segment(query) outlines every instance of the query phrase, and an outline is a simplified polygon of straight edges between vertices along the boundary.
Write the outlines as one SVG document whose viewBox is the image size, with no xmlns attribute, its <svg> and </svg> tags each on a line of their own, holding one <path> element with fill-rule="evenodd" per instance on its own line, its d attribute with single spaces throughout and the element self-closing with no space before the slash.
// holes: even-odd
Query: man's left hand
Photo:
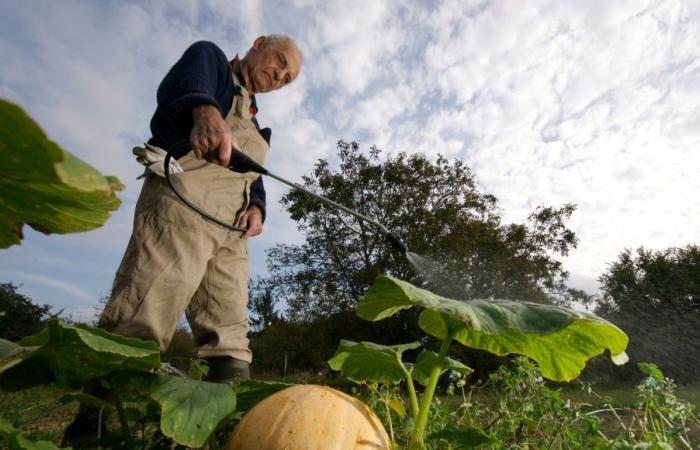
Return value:
<svg viewBox="0 0 700 450">
<path fill-rule="evenodd" d="M 242 216 L 239 223 L 241 227 L 248 229 L 242 236 L 249 237 L 253 237 L 259 235 L 262 231 L 262 212 L 259 207 L 255 205 L 250 205 Z"/>
</svg>

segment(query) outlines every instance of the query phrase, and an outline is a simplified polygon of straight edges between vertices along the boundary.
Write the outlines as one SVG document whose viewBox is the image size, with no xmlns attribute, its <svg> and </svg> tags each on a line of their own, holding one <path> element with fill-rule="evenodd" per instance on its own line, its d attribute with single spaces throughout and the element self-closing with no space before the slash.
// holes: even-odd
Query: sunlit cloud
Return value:
<svg viewBox="0 0 700 450">
<path fill-rule="evenodd" d="M 55 141 L 104 172 L 118 175 L 127 185 L 121 210 L 99 231 L 51 240 L 28 232 L 27 249 L 49 259 L 77 255 L 90 266 L 81 277 L 65 272 L 62 290 L 78 304 L 95 295 L 80 288 L 85 279 L 93 279 L 106 292 L 129 236 L 141 169 L 133 160 L 129 149 L 149 138 L 149 121 L 155 107 L 155 91 L 164 74 L 190 44 L 201 39 L 213 40 L 230 56 L 244 54 L 257 35 L 283 32 L 295 37 L 305 57 L 300 78 L 283 91 L 259 96 L 260 123 L 273 129 L 272 147 L 266 165 L 274 172 L 298 182 L 320 157 L 333 160 L 337 139 L 359 140 L 364 148 L 375 144 L 389 153 L 403 151 L 462 158 L 473 169 L 481 190 L 498 196 L 505 220 L 522 222 L 537 205 L 579 204 L 570 222 L 581 244 L 565 261 L 573 285 L 595 291 L 598 277 L 624 247 L 660 248 L 697 242 L 700 222 L 700 151 L 700 3 L 679 0 L 563 1 L 412 1 L 320 2 L 316 0 L 243 2 L 235 7 L 223 0 L 198 2 L 19 2 L 5 7 L 0 19 L 0 95 L 22 105 Z M 264 273 L 264 249 L 281 242 L 301 242 L 302 236 L 277 203 L 288 188 L 267 179 L 269 210 L 264 235 L 251 240 L 251 273 Z M 0 253 L 0 272 L 15 273 L 28 260 L 16 251 Z M 49 272 L 36 272 L 30 282 L 48 289 L 59 289 Z"/>
</svg>

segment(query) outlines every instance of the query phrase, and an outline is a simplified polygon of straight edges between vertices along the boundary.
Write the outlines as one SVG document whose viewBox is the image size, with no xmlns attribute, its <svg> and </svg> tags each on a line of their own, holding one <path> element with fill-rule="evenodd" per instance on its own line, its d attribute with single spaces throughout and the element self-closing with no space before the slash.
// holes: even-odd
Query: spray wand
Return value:
<svg viewBox="0 0 700 450">
<path fill-rule="evenodd" d="M 239 150 L 233 147 L 228 168 L 238 173 L 254 172 L 271 177 L 293 188 L 303 192 L 329 205 L 352 215 L 378 228 L 393 247 L 401 253 L 406 254 L 408 250 L 406 245 L 397 234 L 392 232 L 382 224 L 373 219 L 318 194 L 298 184 L 272 173 Z M 165 157 L 164 170 L 165 177 L 173 192 L 188 206 L 209 220 L 234 231 L 245 232 L 245 228 L 237 227 L 223 222 L 202 210 L 190 202 L 177 190 L 170 177 L 170 161 L 174 152 L 179 149 L 190 146 L 189 141 L 179 141 L 169 149 Z"/>
</svg>

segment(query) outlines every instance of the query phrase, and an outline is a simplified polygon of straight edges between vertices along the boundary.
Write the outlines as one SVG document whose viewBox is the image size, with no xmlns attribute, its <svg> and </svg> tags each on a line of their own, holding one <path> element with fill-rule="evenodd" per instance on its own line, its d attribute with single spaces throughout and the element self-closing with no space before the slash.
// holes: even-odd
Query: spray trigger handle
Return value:
<svg viewBox="0 0 700 450">
<path fill-rule="evenodd" d="M 239 173 L 254 172 L 267 175 L 268 171 L 263 167 L 241 151 L 233 147 L 228 168 L 233 171 Z"/>
</svg>

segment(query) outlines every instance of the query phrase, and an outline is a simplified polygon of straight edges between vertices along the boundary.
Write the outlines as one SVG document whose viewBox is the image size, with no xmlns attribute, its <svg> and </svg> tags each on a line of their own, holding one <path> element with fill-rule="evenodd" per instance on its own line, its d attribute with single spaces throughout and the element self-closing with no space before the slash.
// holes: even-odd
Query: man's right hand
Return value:
<svg viewBox="0 0 700 450">
<path fill-rule="evenodd" d="M 190 136 L 190 141 L 193 151 L 198 159 L 203 159 L 227 167 L 230 160 L 232 147 L 238 148 L 238 144 L 235 138 L 231 133 L 229 128 L 216 107 L 211 105 L 201 105 L 192 109 L 193 121 L 193 127 Z"/>
</svg>

